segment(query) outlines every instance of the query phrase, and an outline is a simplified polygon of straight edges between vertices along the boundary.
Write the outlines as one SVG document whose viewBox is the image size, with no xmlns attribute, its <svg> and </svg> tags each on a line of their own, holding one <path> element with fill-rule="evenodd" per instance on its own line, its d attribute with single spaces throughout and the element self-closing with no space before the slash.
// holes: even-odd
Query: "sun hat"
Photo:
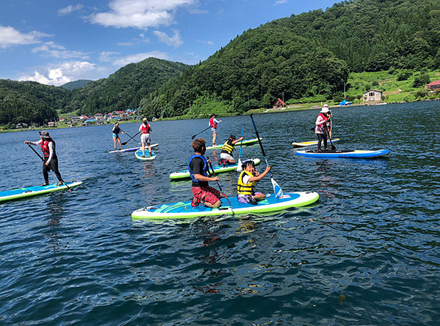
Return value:
<svg viewBox="0 0 440 326">
<path fill-rule="evenodd" d="M 49 132 L 44 130 L 39 132 L 40 136 L 44 139 L 48 139 L 50 138 L 49 133 Z"/>
<path fill-rule="evenodd" d="M 329 107 L 324 107 L 323 109 L 322 107 L 321 113 L 327 113 L 331 111 L 327 108 Z"/>
<path fill-rule="evenodd" d="M 143 122 L 147 122 L 148 121 L 147 118 L 143 118 Z"/>
</svg>

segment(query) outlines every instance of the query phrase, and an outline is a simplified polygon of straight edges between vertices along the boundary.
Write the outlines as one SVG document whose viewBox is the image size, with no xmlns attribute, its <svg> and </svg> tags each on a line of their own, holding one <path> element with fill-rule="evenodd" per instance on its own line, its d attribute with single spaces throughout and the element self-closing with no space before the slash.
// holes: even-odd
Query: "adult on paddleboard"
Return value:
<svg viewBox="0 0 440 326">
<path fill-rule="evenodd" d="M 332 129 L 331 128 L 331 122 L 329 121 L 331 114 L 327 104 L 325 104 L 321 111 L 317 116 L 315 124 L 315 134 L 317 135 L 318 139 L 318 152 L 321 152 L 321 142 L 323 142 L 324 148 L 326 151 L 327 149 L 327 131 Z M 330 135 L 330 139 L 331 137 L 331 132 Z M 329 127 L 327 125 L 328 123 Z"/>
<path fill-rule="evenodd" d="M 265 199 L 265 195 L 260 192 L 255 192 L 256 182 L 262 179 L 270 170 L 270 166 L 268 165 L 263 173 L 259 174 L 255 167 L 253 160 L 245 160 L 242 165 L 243 170 L 240 175 L 238 179 L 237 194 L 238 201 L 241 203 L 249 203 L 253 205 L 257 205 L 257 202 Z"/>
<path fill-rule="evenodd" d="M 119 144 L 119 150 L 121 150 L 121 141 L 119 137 L 119 133 L 127 134 L 119 128 L 119 122 L 117 121 L 114 126 L 112 132 L 113 132 L 114 148 L 116 151 L 117 149 L 117 141 Z"/>
<path fill-rule="evenodd" d="M 221 195 L 219 191 L 209 185 L 209 181 L 217 181 L 220 179 L 216 176 L 210 177 L 208 160 L 204 156 L 206 149 L 206 140 L 202 138 L 197 138 L 192 142 L 192 146 L 194 153 L 189 160 L 188 167 L 192 181 L 192 191 L 193 195 L 192 204 L 193 207 L 197 206 L 201 203 L 208 207 L 215 208 L 221 205 L 220 197 Z"/>
<path fill-rule="evenodd" d="M 235 145 L 243 139 L 241 136 L 238 140 L 234 135 L 230 135 L 228 139 L 224 144 L 221 151 L 220 157 L 222 160 L 221 164 L 235 164 L 236 162 L 232 155 L 233 155 L 233 151 L 235 147 Z"/>
<path fill-rule="evenodd" d="M 62 186 L 64 182 L 58 169 L 58 161 L 56 153 L 56 145 L 53 139 L 52 139 L 47 131 L 39 132 L 40 136 L 40 140 L 36 142 L 33 142 L 25 140 L 24 143 L 29 144 L 36 146 L 40 146 L 42 150 L 44 158 L 43 161 L 43 174 L 45 182 L 40 186 L 45 186 L 49 185 L 49 177 L 48 173 L 51 169 L 55 174 L 59 181 L 58 186 Z"/>
<path fill-rule="evenodd" d="M 152 156 L 152 152 L 151 147 L 150 145 L 151 141 L 150 133 L 152 129 L 148 122 L 147 118 L 143 118 L 143 121 L 139 128 L 139 131 L 141 135 L 142 153 L 142 157 L 145 157 L 145 145 L 148 145 L 149 155 Z"/>
<path fill-rule="evenodd" d="M 211 127 L 212 137 L 212 146 L 216 146 L 217 131 L 218 125 L 221 121 L 222 122 L 221 120 L 217 120 L 216 118 L 216 114 L 212 113 L 214 114 L 211 114 L 211 117 L 209 121 L 209 126 Z"/>
</svg>

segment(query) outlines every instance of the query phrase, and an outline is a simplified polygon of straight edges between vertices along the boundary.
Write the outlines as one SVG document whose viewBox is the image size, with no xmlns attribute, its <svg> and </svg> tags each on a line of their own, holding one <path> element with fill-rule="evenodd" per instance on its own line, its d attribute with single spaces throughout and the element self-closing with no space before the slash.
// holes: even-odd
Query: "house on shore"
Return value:
<svg viewBox="0 0 440 326">
<path fill-rule="evenodd" d="M 436 80 L 438 81 L 435 81 L 431 83 L 426 85 L 425 88 L 430 90 L 433 91 L 440 91 L 440 80 Z"/>
<path fill-rule="evenodd" d="M 382 101 L 382 96 L 383 92 L 379 90 L 373 90 L 375 89 L 367 91 L 363 95 L 363 100 L 365 104 L 375 104 Z"/>
</svg>

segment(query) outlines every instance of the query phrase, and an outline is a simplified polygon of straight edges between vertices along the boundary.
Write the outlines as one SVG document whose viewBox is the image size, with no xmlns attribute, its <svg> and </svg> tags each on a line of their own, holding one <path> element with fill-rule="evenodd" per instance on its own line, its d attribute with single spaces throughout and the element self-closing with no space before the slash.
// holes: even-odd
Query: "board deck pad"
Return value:
<svg viewBox="0 0 440 326">
<path fill-rule="evenodd" d="M 138 159 L 143 160 L 152 160 L 156 158 L 156 155 L 153 151 L 151 157 L 147 148 L 145 150 L 145 157 L 142 157 L 142 151 L 141 149 L 136 151 L 135 153 L 135 157 Z"/>
</svg>

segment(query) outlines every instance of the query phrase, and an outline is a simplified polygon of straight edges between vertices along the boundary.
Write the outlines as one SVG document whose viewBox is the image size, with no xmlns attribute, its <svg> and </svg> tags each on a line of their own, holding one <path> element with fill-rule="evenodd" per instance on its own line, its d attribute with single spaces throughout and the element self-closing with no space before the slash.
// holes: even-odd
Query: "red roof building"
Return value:
<svg viewBox="0 0 440 326">
<path fill-rule="evenodd" d="M 435 81 L 425 86 L 425 88 L 429 89 L 433 91 L 437 91 L 440 90 L 440 80 L 436 80 L 438 81 Z"/>
</svg>

